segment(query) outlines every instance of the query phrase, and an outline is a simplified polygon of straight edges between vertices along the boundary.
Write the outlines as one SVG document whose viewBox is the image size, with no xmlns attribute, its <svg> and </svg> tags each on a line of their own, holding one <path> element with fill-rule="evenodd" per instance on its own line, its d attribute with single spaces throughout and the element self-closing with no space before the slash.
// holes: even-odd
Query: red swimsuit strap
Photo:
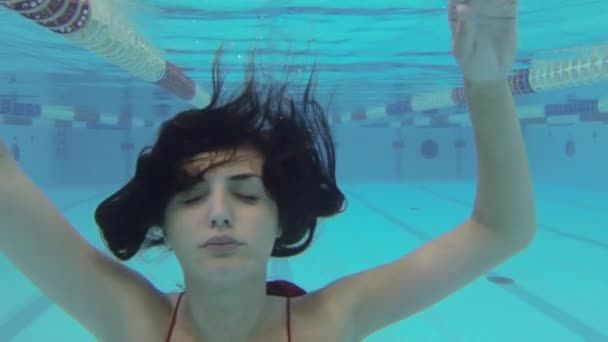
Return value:
<svg viewBox="0 0 608 342">
<path fill-rule="evenodd" d="M 185 293 L 185 291 L 179 295 L 179 296 L 174 310 L 170 327 L 167 335 L 166 342 L 170 342 L 171 336 L 176 322 L 178 310 L 180 303 L 182 298 Z"/>
<path fill-rule="evenodd" d="M 267 282 L 267 294 L 275 296 L 287 297 L 288 298 L 293 297 L 297 297 L 306 294 L 306 291 L 298 286 L 288 281 L 282 280 L 271 281 Z"/>
<path fill-rule="evenodd" d="M 291 311 L 290 306 L 292 296 L 293 297 L 297 297 L 306 294 L 306 291 L 298 286 L 290 282 L 283 280 L 274 280 L 276 281 L 267 282 L 267 294 L 271 295 L 276 296 L 286 297 L 287 301 L 287 325 L 288 341 L 291 342 L 291 319 L 290 315 Z"/>
<path fill-rule="evenodd" d="M 267 282 L 267 294 L 276 296 L 287 297 L 287 321 L 288 341 L 291 341 L 291 334 L 290 299 L 293 297 L 297 297 L 306 294 L 306 291 L 293 283 L 283 280 L 277 280 L 273 281 Z M 179 306 L 185 291 L 179 295 L 172 317 L 172 319 L 169 330 L 167 335 L 166 342 L 170 342 L 171 336 L 176 323 Z"/>
<path fill-rule="evenodd" d="M 289 297 L 287 297 L 287 328 L 288 338 L 288 342 L 291 342 L 291 333 L 290 326 L 291 328 L 290 317 L 290 302 L 291 298 Z"/>
</svg>

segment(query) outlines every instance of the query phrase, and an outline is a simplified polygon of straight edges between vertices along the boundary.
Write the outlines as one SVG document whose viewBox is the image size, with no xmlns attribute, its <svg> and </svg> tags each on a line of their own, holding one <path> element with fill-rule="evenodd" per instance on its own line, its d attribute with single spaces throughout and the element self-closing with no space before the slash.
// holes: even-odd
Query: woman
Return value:
<svg viewBox="0 0 608 342">
<path fill-rule="evenodd" d="M 453 230 L 389 264 L 341 279 L 309 294 L 289 282 L 266 282 L 266 265 L 270 256 L 285 257 L 303 252 L 311 242 L 318 219 L 340 212 L 345 200 L 335 181 L 333 142 L 323 112 L 312 98 L 310 81 L 301 104 L 286 98 L 283 89 L 268 89 L 264 98 L 251 77 L 241 95 L 227 102 L 221 102 L 219 74 L 216 62 L 212 103 L 204 109 L 182 112 L 164 124 L 154 147 L 140 154 L 134 179 L 100 205 L 95 215 L 109 249 L 120 259 L 127 260 L 144 247 L 164 244 L 173 249 L 184 273 L 185 292 L 164 294 L 131 268 L 105 256 L 83 240 L 19 168 L 4 146 L 0 154 L 0 246 L 9 259 L 53 300 L 103 341 L 355 341 L 428 307 L 527 247 L 535 233 L 535 209 L 525 149 L 507 78 L 516 47 L 516 1 L 495 0 L 453 1 L 447 4 L 454 42 L 453 52 L 464 75 L 466 92 L 477 143 L 479 174 L 477 201 L 471 217 Z"/>
</svg>

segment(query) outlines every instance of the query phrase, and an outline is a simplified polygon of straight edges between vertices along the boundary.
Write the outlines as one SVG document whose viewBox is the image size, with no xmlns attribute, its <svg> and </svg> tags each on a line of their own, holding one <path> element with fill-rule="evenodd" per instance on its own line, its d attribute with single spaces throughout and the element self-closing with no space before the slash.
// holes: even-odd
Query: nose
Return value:
<svg viewBox="0 0 608 342">
<path fill-rule="evenodd" d="M 229 204 L 226 200 L 226 195 L 219 191 L 215 191 L 215 193 L 211 194 L 209 210 L 209 219 L 211 227 L 216 228 L 228 228 L 232 226 L 232 216 L 230 212 Z"/>
<path fill-rule="evenodd" d="M 211 226 L 215 228 L 224 227 L 231 227 L 232 225 L 231 220 L 227 217 L 215 217 L 211 219 Z"/>
</svg>

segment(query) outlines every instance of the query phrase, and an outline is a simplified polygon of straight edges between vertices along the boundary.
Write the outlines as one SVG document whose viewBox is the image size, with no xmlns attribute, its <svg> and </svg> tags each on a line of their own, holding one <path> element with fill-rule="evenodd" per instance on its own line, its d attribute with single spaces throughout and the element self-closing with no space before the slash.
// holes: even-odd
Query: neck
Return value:
<svg viewBox="0 0 608 342">
<path fill-rule="evenodd" d="M 235 280 L 212 281 L 201 279 L 185 279 L 186 293 L 183 299 L 186 328 L 201 339 L 208 341 L 248 341 L 264 323 L 264 319 L 270 302 L 266 294 L 266 274 L 262 273 Z"/>
</svg>

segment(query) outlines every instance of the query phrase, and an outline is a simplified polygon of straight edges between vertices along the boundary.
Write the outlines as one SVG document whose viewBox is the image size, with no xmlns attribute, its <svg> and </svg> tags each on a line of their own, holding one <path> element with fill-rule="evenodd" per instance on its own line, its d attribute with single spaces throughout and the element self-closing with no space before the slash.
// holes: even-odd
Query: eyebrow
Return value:
<svg viewBox="0 0 608 342">
<path fill-rule="evenodd" d="M 257 175 L 252 173 L 242 173 L 244 174 L 239 174 L 233 175 L 228 178 L 229 181 L 242 181 L 247 180 L 253 178 L 259 178 L 261 177 Z"/>
<path fill-rule="evenodd" d="M 259 175 L 252 173 L 243 173 L 241 174 L 236 174 L 229 177 L 228 176 L 228 181 L 234 181 L 238 182 L 243 181 L 254 178 L 262 179 Z M 205 181 L 205 173 L 200 173 L 200 174 L 196 176 L 201 180 Z"/>
</svg>

